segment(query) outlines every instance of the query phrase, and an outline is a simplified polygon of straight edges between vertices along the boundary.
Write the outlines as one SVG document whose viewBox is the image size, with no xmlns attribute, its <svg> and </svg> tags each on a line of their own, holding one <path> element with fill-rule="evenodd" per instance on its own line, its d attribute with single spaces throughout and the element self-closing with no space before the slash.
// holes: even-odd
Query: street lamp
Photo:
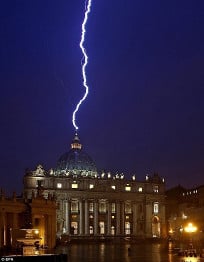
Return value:
<svg viewBox="0 0 204 262">
<path fill-rule="evenodd" d="M 187 234 L 188 232 L 190 236 L 190 247 L 193 248 L 192 241 L 192 233 L 196 232 L 197 231 L 197 227 L 192 224 L 193 223 L 188 223 L 188 224 L 184 229 L 184 230 Z"/>
</svg>

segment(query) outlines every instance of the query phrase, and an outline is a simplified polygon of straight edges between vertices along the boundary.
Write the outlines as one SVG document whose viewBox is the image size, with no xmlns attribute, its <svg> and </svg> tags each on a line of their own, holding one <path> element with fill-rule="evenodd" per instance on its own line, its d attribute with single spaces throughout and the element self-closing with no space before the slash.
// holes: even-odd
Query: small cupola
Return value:
<svg viewBox="0 0 204 262">
<path fill-rule="evenodd" d="M 71 149 L 77 149 L 81 150 L 82 146 L 82 144 L 80 142 L 77 132 L 76 132 L 73 140 L 71 144 Z"/>
</svg>

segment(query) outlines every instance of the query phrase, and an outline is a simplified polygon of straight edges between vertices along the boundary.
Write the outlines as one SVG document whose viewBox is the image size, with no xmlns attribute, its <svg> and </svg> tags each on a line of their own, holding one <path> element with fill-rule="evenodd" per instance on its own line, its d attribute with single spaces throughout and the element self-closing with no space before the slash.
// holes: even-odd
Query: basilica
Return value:
<svg viewBox="0 0 204 262">
<path fill-rule="evenodd" d="M 131 179 L 127 179 L 124 174 L 115 174 L 103 172 L 99 173 L 95 164 L 91 157 L 85 152 L 77 133 L 75 133 L 70 149 L 60 157 L 55 168 L 45 171 L 42 165 L 38 165 L 35 170 L 27 170 L 23 178 L 24 188 L 24 195 L 27 199 L 31 199 L 41 192 L 45 199 L 55 199 L 57 204 L 56 217 L 56 236 L 59 237 L 66 235 L 76 237 L 117 237 L 154 238 L 162 238 L 166 236 L 165 207 L 165 181 L 158 174 L 146 175 L 144 181 L 140 181 L 133 175 Z"/>
</svg>

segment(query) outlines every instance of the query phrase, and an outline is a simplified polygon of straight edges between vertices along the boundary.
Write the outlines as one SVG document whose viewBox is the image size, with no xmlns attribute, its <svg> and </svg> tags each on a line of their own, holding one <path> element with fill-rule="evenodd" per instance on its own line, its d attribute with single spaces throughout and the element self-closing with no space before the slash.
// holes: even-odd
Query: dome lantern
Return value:
<svg viewBox="0 0 204 262">
<path fill-rule="evenodd" d="M 81 150 L 82 146 L 82 144 L 81 144 L 77 133 L 75 133 L 75 136 L 71 144 L 71 149 L 77 149 Z"/>
</svg>

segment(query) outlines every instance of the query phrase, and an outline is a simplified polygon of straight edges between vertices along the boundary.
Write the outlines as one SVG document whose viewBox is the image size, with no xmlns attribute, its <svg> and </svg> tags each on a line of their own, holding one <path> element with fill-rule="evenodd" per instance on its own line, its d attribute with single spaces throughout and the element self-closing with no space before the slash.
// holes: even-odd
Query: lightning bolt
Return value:
<svg viewBox="0 0 204 262">
<path fill-rule="evenodd" d="M 88 18 L 88 16 L 91 10 L 91 6 L 92 0 L 86 0 L 85 5 L 85 10 L 84 17 L 81 28 L 81 39 L 79 45 L 81 49 L 83 56 L 81 64 L 82 64 L 82 69 L 83 85 L 85 89 L 85 91 L 84 95 L 78 103 L 79 104 L 77 104 L 72 116 L 72 122 L 75 129 L 76 130 L 78 130 L 78 126 L 76 124 L 76 114 L 78 111 L 80 106 L 87 96 L 89 91 L 89 87 L 87 83 L 86 71 L 86 67 L 88 63 L 88 56 L 86 52 L 86 50 L 84 46 L 86 31 L 86 26 Z"/>
</svg>

